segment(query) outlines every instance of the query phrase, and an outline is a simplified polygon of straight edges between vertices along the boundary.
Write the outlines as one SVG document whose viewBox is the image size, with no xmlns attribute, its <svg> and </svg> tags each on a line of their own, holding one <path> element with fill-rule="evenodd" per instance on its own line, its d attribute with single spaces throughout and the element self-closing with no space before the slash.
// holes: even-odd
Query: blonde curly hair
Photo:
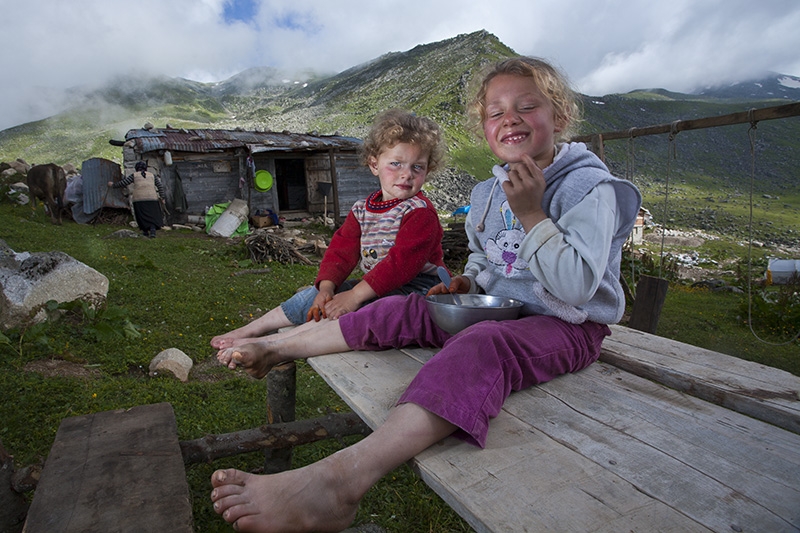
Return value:
<svg viewBox="0 0 800 533">
<path fill-rule="evenodd" d="M 482 134 L 482 128 L 486 118 L 485 99 L 489 83 L 497 76 L 506 74 L 532 78 L 537 88 L 550 102 L 554 108 L 556 123 L 561 125 L 562 129 L 557 135 L 556 141 L 565 141 L 573 137 L 581 120 L 581 112 L 578 95 L 570 87 L 567 77 L 556 68 L 543 59 L 522 56 L 504 60 L 490 65 L 485 70 L 476 91 L 469 105 L 469 127 L 476 134 Z"/>
<path fill-rule="evenodd" d="M 413 113 L 398 109 L 391 109 L 380 114 L 376 117 L 370 130 L 361 147 L 360 154 L 361 162 L 367 166 L 372 157 L 378 158 L 382 152 L 400 143 L 405 143 L 418 145 L 422 151 L 428 153 L 428 176 L 439 168 L 443 162 L 446 150 L 441 130 L 437 123 L 428 118 L 419 116 Z"/>
</svg>

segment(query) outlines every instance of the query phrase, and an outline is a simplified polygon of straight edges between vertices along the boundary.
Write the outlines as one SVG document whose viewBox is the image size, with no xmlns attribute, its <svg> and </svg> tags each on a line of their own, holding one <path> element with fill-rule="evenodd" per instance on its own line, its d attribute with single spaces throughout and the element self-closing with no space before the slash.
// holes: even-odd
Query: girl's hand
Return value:
<svg viewBox="0 0 800 533">
<path fill-rule="evenodd" d="M 444 283 L 440 283 L 431 288 L 426 294 L 426 296 L 441 294 L 449 294 L 453 293 L 466 294 L 470 291 L 470 280 L 462 275 L 452 277 L 450 287 L 446 287 Z"/>
<path fill-rule="evenodd" d="M 359 308 L 362 302 L 352 290 L 348 290 L 337 294 L 329 301 L 324 305 L 324 317 L 331 319 L 336 319 L 345 314 L 356 310 Z"/>
<path fill-rule="evenodd" d="M 327 318 L 325 310 L 325 305 L 334 298 L 330 292 L 320 291 L 315 298 L 307 314 L 306 321 L 309 322 L 313 320 L 318 323 L 322 318 Z"/>
<path fill-rule="evenodd" d="M 547 218 L 542 207 L 542 200 L 546 186 L 543 172 L 529 155 L 524 154 L 521 162 L 511 164 L 508 173 L 509 180 L 502 184 L 508 200 L 510 209 L 521 223 L 526 232 L 543 220 Z"/>
</svg>

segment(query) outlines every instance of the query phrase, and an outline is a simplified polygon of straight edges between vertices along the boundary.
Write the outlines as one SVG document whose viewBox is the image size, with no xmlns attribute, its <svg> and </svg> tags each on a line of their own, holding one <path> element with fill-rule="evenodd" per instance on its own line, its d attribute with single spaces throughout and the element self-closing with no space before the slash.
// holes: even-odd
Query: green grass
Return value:
<svg viewBox="0 0 800 533">
<path fill-rule="evenodd" d="M 681 341 L 690 344 L 784 370 L 800 377 L 800 341 L 789 342 L 800 328 L 800 320 L 796 320 L 786 329 L 776 332 L 773 328 L 775 317 L 768 319 L 758 315 L 749 316 L 747 309 L 747 296 L 730 292 L 714 292 L 704 289 L 695 289 L 671 282 L 656 331 L 657 335 Z"/>
<path fill-rule="evenodd" d="M 52 226 L 40 207 L 33 213 L 29 207 L 0 202 L 0 237 L 16 252 L 62 251 L 109 277 L 108 306 L 122 309 L 125 317 L 138 327 L 140 337 L 129 339 L 119 335 L 97 338 L 80 318 L 70 315 L 39 330 L 27 331 L 19 350 L 19 331 L 5 331 L 13 345 L 0 345 L 0 439 L 20 467 L 44 461 L 62 418 L 159 402 L 170 402 L 175 410 L 180 441 L 256 427 L 265 423 L 266 383 L 224 369 L 213 363 L 213 351 L 208 344 L 211 337 L 240 325 L 283 301 L 298 287 L 313 282 L 316 267 L 269 263 L 269 274 L 232 276 L 235 271 L 250 267 L 242 244 L 187 231 L 160 232 L 157 239 L 108 238 L 121 226 L 79 225 L 67 220 L 61 227 Z M 442 531 L 470 531 L 469 527 L 407 467 L 401 467 L 381 480 L 365 497 L 355 523 L 377 523 L 388 531 L 405 532 Z M 235 467 L 250 471 L 264 466 L 262 453 L 251 453 L 187 467 L 196 531 L 232 531 L 210 507 L 210 475 L 216 468 Z M 299 361 L 297 375 L 297 418 L 310 418 L 349 409 L 305 362 Z M 165 376 L 149 377 L 148 364 L 162 349 L 179 348 L 193 359 L 195 367 L 188 383 Z M 26 370 L 26 363 L 51 359 L 68 361 L 98 372 L 93 378 L 48 377 Z M 294 449 L 293 468 L 312 462 L 341 448 L 339 441 L 326 441 Z M 34 341 L 49 338 L 46 345 Z"/>
<path fill-rule="evenodd" d="M 138 338 L 123 337 L 120 322 L 118 335 L 98 335 L 77 312 L 26 333 L 20 345 L 18 331 L 6 332 L 13 345 L 0 345 L 0 439 L 19 467 L 45 460 L 61 420 L 66 417 L 166 401 L 174 406 L 181 441 L 257 427 L 265 423 L 265 383 L 214 365 L 210 337 L 241 325 L 287 298 L 298 287 L 313 281 L 316 267 L 270 263 L 268 274 L 233 276 L 235 272 L 250 267 L 242 243 L 187 231 L 160 232 L 157 239 L 109 238 L 121 226 L 79 225 L 69 221 L 58 227 L 51 225 L 40 206 L 37 211 L 0 201 L 0 236 L 16 252 L 62 251 L 109 277 L 108 309 L 117 309 L 139 329 Z M 695 290 L 672 283 L 662 313 L 657 334 L 786 370 L 800 376 L 800 353 L 798 341 L 783 347 L 760 342 L 751 332 L 742 313 L 743 295 Z M 375 522 L 390 532 L 469 531 L 469 527 L 406 466 L 385 476 L 364 498 L 356 523 Z M 252 470 L 263 467 L 263 454 L 251 453 L 187 467 L 196 531 L 231 531 L 209 506 L 210 476 L 215 468 L 230 467 Z M 297 376 L 297 418 L 313 418 L 329 412 L 349 410 L 343 402 L 305 362 L 299 361 Z M 175 346 L 193 359 L 195 368 L 189 383 L 165 376 L 149 377 L 148 364 L 159 352 Z M 50 359 L 68 361 L 97 372 L 94 378 L 48 377 L 26 370 L 27 363 Z M 296 448 L 292 466 L 300 467 L 339 450 L 342 444 L 334 440 Z M 722 259 L 731 242 L 707 241 L 702 252 Z M 773 343 L 787 338 L 754 321 L 756 332 Z M 48 344 L 37 343 L 46 336 Z"/>
</svg>

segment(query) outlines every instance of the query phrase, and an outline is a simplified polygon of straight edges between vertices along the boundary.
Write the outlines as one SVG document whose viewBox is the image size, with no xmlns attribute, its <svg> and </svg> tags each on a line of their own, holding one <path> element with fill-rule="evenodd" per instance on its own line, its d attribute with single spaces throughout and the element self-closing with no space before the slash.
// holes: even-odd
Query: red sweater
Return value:
<svg viewBox="0 0 800 533">
<path fill-rule="evenodd" d="M 338 287 L 347 279 L 359 263 L 364 274 L 363 278 L 380 297 L 408 283 L 420 273 L 435 274 L 437 266 L 444 266 L 441 242 L 443 231 L 435 208 L 421 192 L 407 200 L 380 201 L 380 191 L 376 191 L 366 199 L 356 202 L 346 218 L 345 222 L 335 233 L 321 263 L 315 286 L 325 279 L 331 281 Z"/>
</svg>

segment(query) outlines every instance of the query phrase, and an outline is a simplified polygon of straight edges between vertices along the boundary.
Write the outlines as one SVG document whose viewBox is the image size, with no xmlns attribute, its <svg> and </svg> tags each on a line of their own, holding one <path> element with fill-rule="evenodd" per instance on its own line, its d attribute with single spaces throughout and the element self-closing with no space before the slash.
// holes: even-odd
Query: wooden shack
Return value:
<svg viewBox="0 0 800 533">
<path fill-rule="evenodd" d="M 353 203 L 379 187 L 377 180 L 368 169 L 359 163 L 358 152 L 361 140 L 349 137 L 285 132 L 260 132 L 239 130 L 152 128 L 128 131 L 123 144 L 123 175 L 133 173 L 136 161 L 145 160 L 150 170 L 160 176 L 166 191 L 167 208 L 170 213 L 169 222 L 184 222 L 191 216 L 203 216 L 210 206 L 240 198 L 247 202 L 250 214 L 268 209 L 284 217 L 321 215 L 327 207 L 328 216 L 341 223 Z M 260 170 L 270 172 L 273 185 L 267 190 L 256 186 L 255 177 Z M 328 192 L 327 202 L 323 193 Z"/>
</svg>

